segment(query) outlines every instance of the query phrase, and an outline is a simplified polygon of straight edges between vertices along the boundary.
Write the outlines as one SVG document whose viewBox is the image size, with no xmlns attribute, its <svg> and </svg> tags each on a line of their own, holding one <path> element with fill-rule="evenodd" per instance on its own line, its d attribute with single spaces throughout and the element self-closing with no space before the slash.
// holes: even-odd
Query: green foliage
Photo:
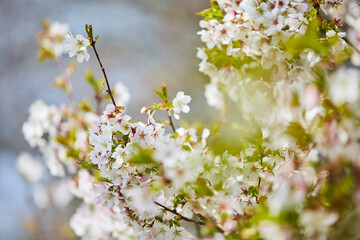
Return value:
<svg viewBox="0 0 360 240">
<path fill-rule="evenodd" d="M 94 40 L 93 33 L 92 25 L 90 25 L 86 24 L 85 27 L 86 32 L 88 36 L 88 40 L 89 40 L 91 45 L 95 43 L 98 40 L 99 36 L 95 36 L 95 38 Z"/>
<path fill-rule="evenodd" d="M 217 191 L 219 191 L 223 190 L 223 182 L 221 179 L 219 182 L 214 185 L 214 189 Z"/>
<path fill-rule="evenodd" d="M 208 9 L 206 9 L 196 14 L 203 16 L 205 21 L 209 21 L 214 19 L 220 21 L 221 23 L 224 16 L 222 11 L 216 0 L 211 0 L 211 5 L 212 7 Z"/>
<path fill-rule="evenodd" d="M 243 69 L 245 64 L 249 64 L 255 61 L 252 57 L 245 56 L 237 58 L 232 56 L 227 55 L 225 45 L 222 49 L 216 48 L 209 49 L 203 48 L 209 58 L 208 61 L 214 64 L 217 68 L 221 69 L 222 68 L 233 67 L 238 70 L 245 71 L 251 78 L 265 81 L 269 81 L 270 77 L 276 69 L 265 69 L 261 67 L 255 67 Z M 234 46 L 238 44 L 235 41 Z"/>
<path fill-rule="evenodd" d="M 185 198 L 186 197 L 182 194 L 178 194 L 180 195 L 176 195 L 172 201 L 174 209 L 175 209 L 180 205 L 184 205 L 186 203 Z"/>
<path fill-rule="evenodd" d="M 91 69 L 87 69 L 85 75 L 85 80 L 93 89 L 95 93 L 99 93 L 102 88 L 104 85 L 105 79 L 103 78 L 98 79 L 100 80 L 96 80 L 93 73 Z"/>
<path fill-rule="evenodd" d="M 78 164 L 82 166 L 82 168 L 89 170 L 90 169 L 96 169 L 96 170 L 98 169 L 98 165 L 96 164 L 90 163 L 92 162 L 83 161 L 79 161 Z"/>
<path fill-rule="evenodd" d="M 161 90 L 159 90 L 155 89 L 155 91 L 160 98 L 165 102 L 167 102 L 168 101 L 167 88 L 166 84 L 163 83 Z"/>
<path fill-rule="evenodd" d="M 104 178 L 100 178 L 99 180 L 103 182 L 110 183 L 108 184 L 113 184 L 112 181 L 108 180 L 110 179 Z"/>
<path fill-rule="evenodd" d="M 129 162 L 138 165 L 145 165 L 155 163 L 152 156 L 152 150 L 140 149 L 138 153 L 133 156 L 134 157 L 130 159 Z"/>
<path fill-rule="evenodd" d="M 221 154 L 226 151 L 233 155 L 238 155 L 242 151 L 247 148 L 253 146 L 257 147 L 262 146 L 263 142 L 263 137 L 261 129 L 258 125 L 255 120 L 251 119 L 249 120 L 244 118 L 241 112 L 236 112 L 236 106 L 230 106 L 231 110 L 232 109 L 230 113 L 226 115 L 226 119 L 233 124 L 223 124 L 218 127 L 216 137 L 212 139 L 213 141 L 211 146 L 216 154 Z"/>
<path fill-rule="evenodd" d="M 295 139 L 298 147 L 303 150 L 307 150 L 309 147 L 310 142 L 311 144 L 312 138 L 306 131 L 299 122 L 291 122 L 287 128 L 286 133 L 287 134 Z"/>
<path fill-rule="evenodd" d="M 92 110 L 91 104 L 89 100 L 87 99 L 84 100 L 79 102 L 77 106 L 78 109 L 83 111 L 86 112 L 91 112 Z"/>
<path fill-rule="evenodd" d="M 244 57 L 244 59 L 236 58 L 232 56 L 228 56 L 225 49 L 211 48 L 213 49 L 204 49 L 209 58 L 209 61 L 215 65 L 218 68 L 235 67 L 235 68 L 240 70 L 244 64 L 248 64 L 252 62 L 254 60 L 249 57 Z"/>
<path fill-rule="evenodd" d="M 211 188 L 208 186 L 207 181 L 206 179 L 199 177 L 197 180 L 195 187 L 194 185 L 194 190 L 196 194 L 199 198 L 207 196 L 213 196 L 214 194 Z"/>
<path fill-rule="evenodd" d="M 292 210 L 284 210 L 279 213 L 277 221 L 283 224 L 291 223 L 295 223 L 297 222 L 299 218 L 299 213 L 294 209 L 290 209 Z"/>
<path fill-rule="evenodd" d="M 191 147 L 185 144 L 182 145 L 182 146 L 185 151 L 191 152 L 192 148 L 191 150 Z"/>
<path fill-rule="evenodd" d="M 248 195 L 252 196 L 250 197 L 255 197 L 257 198 L 259 194 L 258 187 L 256 186 L 250 186 L 248 189 Z"/>
<path fill-rule="evenodd" d="M 320 35 L 321 31 L 320 32 L 321 25 L 320 20 L 314 19 L 308 26 L 306 33 L 300 36 L 295 35 L 283 44 L 286 51 L 293 55 L 297 55 L 301 53 L 306 49 L 311 49 L 322 57 L 329 57 L 330 53 L 330 49 L 339 41 L 335 38 L 323 39 L 322 40 Z"/>
<path fill-rule="evenodd" d="M 165 183 L 162 181 L 152 181 L 150 184 L 150 188 L 153 193 L 156 193 L 165 187 Z"/>
<path fill-rule="evenodd" d="M 38 63 L 40 64 L 47 60 L 48 59 L 54 59 L 55 57 L 53 53 L 45 48 L 41 47 L 39 47 L 38 51 L 37 49 Z"/>
<path fill-rule="evenodd" d="M 241 239 L 241 235 L 240 237 L 239 233 L 232 233 L 230 234 L 225 236 L 225 240 L 237 240 Z"/>
<path fill-rule="evenodd" d="M 316 8 L 312 8 L 306 13 L 306 17 L 309 22 L 312 22 L 315 18 L 316 20 L 317 14 L 317 10 Z"/>
<path fill-rule="evenodd" d="M 76 139 L 76 135 L 77 129 L 75 128 L 71 129 L 70 129 L 68 133 L 64 135 L 60 135 L 60 134 L 56 136 L 56 141 L 61 144 L 69 148 L 75 143 Z"/>
<path fill-rule="evenodd" d="M 163 223 L 163 217 L 161 216 L 155 216 L 155 221 L 157 221 Z"/>
<path fill-rule="evenodd" d="M 322 185 L 320 193 L 320 202 L 322 206 L 331 210 L 337 209 L 341 211 L 341 210 L 352 207 L 352 201 L 351 197 L 354 191 L 355 181 L 354 177 L 351 172 L 352 170 L 352 166 L 343 167 L 343 169 L 338 169 L 338 174 L 334 174 L 330 175 L 328 181 Z"/>
<path fill-rule="evenodd" d="M 170 219 L 169 222 L 169 226 L 170 228 L 175 227 L 180 227 L 180 222 L 179 221 L 174 219 Z"/>
</svg>

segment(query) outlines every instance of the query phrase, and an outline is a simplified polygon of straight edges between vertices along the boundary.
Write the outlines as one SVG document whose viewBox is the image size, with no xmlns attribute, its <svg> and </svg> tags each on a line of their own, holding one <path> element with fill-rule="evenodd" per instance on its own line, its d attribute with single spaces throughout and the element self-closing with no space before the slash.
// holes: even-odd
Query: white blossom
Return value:
<svg viewBox="0 0 360 240">
<path fill-rule="evenodd" d="M 330 76 L 330 95 L 333 101 L 337 104 L 342 104 L 346 102 L 354 103 L 358 100 L 359 96 L 359 84 L 360 76 L 358 71 L 354 69 L 346 68 L 339 68 L 335 73 Z"/>
<path fill-rule="evenodd" d="M 189 108 L 188 104 L 191 100 L 191 98 L 189 95 L 185 95 L 183 91 L 179 91 L 176 95 L 172 102 L 173 103 L 174 111 L 174 112 L 178 114 L 182 112 L 187 113 L 190 111 L 190 106 Z"/>
<path fill-rule="evenodd" d="M 17 169 L 28 182 L 34 183 L 38 182 L 42 177 L 44 175 L 44 171 L 43 166 L 40 162 L 33 158 L 30 154 L 26 153 L 21 153 L 18 157 L 17 159 L 16 166 Z"/>
<path fill-rule="evenodd" d="M 75 38 L 71 33 L 68 33 L 65 37 L 65 41 L 66 41 L 65 45 L 65 49 L 69 52 L 69 57 L 77 56 L 77 61 L 81 64 L 84 60 L 88 61 L 90 57 L 89 53 L 87 51 L 87 47 L 89 47 L 90 43 L 88 39 L 84 38 L 81 34 L 77 34 Z"/>
</svg>

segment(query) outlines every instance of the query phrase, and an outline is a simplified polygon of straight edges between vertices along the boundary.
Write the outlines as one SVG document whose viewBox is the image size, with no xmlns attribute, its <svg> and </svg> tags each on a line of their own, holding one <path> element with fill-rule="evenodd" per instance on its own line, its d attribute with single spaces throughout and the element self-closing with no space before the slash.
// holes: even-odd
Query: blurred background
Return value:
<svg viewBox="0 0 360 240">
<path fill-rule="evenodd" d="M 29 148 L 22 135 L 21 126 L 28 116 L 28 109 L 33 100 L 40 99 L 49 104 L 59 104 L 67 101 L 66 95 L 61 91 L 51 87 L 56 75 L 60 73 L 58 66 L 53 62 L 49 61 L 39 65 L 36 54 L 37 44 L 35 34 L 41 30 L 41 20 L 46 19 L 69 24 L 72 33 L 85 35 L 84 24 L 92 24 L 96 35 L 100 36 L 97 47 L 112 86 L 116 81 L 121 81 L 128 87 L 131 97 L 127 112 L 136 119 L 144 120 L 146 116 L 140 114 L 141 107 L 160 101 L 152 89 L 160 87 L 162 82 L 167 83 L 171 99 L 179 89 L 192 96 L 191 113 L 182 117 L 187 121 L 192 122 L 196 120 L 206 122 L 214 112 L 201 110 L 206 106 L 204 94 L 204 84 L 208 79 L 197 71 L 199 61 L 196 57 L 197 47 L 202 45 L 196 33 L 199 29 L 198 23 L 201 18 L 194 13 L 209 7 L 209 0 L 75 0 L 0 0 L 0 51 L 1 55 L 0 66 L 0 214 L 0 238 L 9 239 L 23 239 L 27 236 L 24 227 L 24 217 L 33 214 L 29 202 L 29 190 L 16 170 L 15 165 L 16 158 L 21 151 L 37 152 Z M 92 89 L 84 82 L 83 78 L 86 68 L 92 68 L 97 79 L 102 76 L 95 58 L 90 50 L 91 58 L 89 62 L 80 64 L 72 78 L 76 99 L 91 98 Z M 64 55 L 64 59 L 69 62 L 69 58 Z"/>
</svg>

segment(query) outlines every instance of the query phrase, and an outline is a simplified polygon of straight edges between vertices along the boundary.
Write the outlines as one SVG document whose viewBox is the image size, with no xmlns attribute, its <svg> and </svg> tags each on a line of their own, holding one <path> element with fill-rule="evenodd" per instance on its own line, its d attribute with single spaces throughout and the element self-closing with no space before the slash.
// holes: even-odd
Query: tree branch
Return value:
<svg viewBox="0 0 360 240">
<path fill-rule="evenodd" d="M 195 224 L 204 225 L 204 222 L 194 220 L 186 217 L 182 215 L 175 210 L 173 210 L 155 201 L 154 202 L 155 204 L 159 206 L 165 210 L 174 214 L 180 217 L 181 217 L 182 220 L 195 223 Z"/>
<path fill-rule="evenodd" d="M 116 106 L 116 104 L 112 94 L 110 86 L 105 70 L 105 68 L 104 68 L 97 51 L 95 46 L 95 42 L 92 38 L 91 41 L 91 45 L 94 50 L 96 56 L 102 71 L 106 82 L 107 87 L 107 91 L 111 98 L 113 105 Z"/>
<path fill-rule="evenodd" d="M 178 216 L 183 220 L 185 221 L 194 223 L 198 225 L 206 225 L 206 222 L 202 221 L 198 221 L 193 219 L 188 218 L 182 215 L 175 210 L 170 209 L 163 205 L 155 201 L 154 202 L 154 203 L 162 208 L 166 211 L 170 212 Z M 214 223 L 216 227 L 216 228 L 219 232 L 224 233 L 224 230 L 220 227 Z M 203 219 L 207 219 L 206 218 L 202 216 Z"/>
<path fill-rule="evenodd" d="M 170 125 L 174 133 L 176 132 L 176 130 L 173 123 L 170 111 L 168 114 L 169 122 Z"/>
</svg>

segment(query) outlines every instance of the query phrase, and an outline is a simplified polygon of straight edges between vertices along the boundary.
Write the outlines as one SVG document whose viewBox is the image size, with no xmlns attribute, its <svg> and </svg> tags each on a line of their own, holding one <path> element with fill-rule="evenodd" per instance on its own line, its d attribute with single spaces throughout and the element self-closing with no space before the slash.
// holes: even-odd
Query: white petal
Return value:
<svg viewBox="0 0 360 240">
<path fill-rule="evenodd" d="M 84 55 L 83 54 L 79 54 L 78 56 L 77 54 L 77 60 L 80 64 L 81 63 L 84 61 Z"/>
<path fill-rule="evenodd" d="M 123 121 L 127 122 L 132 118 L 128 115 L 124 115 L 123 117 Z"/>
<path fill-rule="evenodd" d="M 190 107 L 187 105 L 183 105 L 181 109 L 183 111 L 181 112 L 188 113 L 190 111 Z"/>
<path fill-rule="evenodd" d="M 179 114 L 176 112 L 174 112 L 174 115 L 175 119 L 179 120 L 180 118 Z"/>
<path fill-rule="evenodd" d="M 178 98 L 182 98 L 184 96 L 184 92 L 183 91 L 179 91 L 176 96 L 177 100 Z"/>
<path fill-rule="evenodd" d="M 182 102 L 186 104 L 190 102 L 191 101 L 191 97 L 188 95 L 186 95 L 182 98 Z"/>
<path fill-rule="evenodd" d="M 86 62 L 87 61 L 88 61 L 90 57 L 90 56 L 88 52 L 84 52 Z"/>
</svg>

